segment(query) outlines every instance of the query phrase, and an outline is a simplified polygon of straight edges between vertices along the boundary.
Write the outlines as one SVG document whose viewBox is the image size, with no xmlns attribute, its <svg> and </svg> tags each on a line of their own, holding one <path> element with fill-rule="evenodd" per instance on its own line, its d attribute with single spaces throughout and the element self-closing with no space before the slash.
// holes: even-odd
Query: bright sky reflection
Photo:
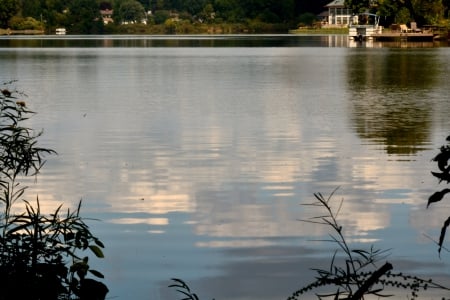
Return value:
<svg viewBox="0 0 450 300">
<path fill-rule="evenodd" d="M 323 214 L 317 207 L 301 205 L 314 201 L 314 193 L 320 192 L 326 197 L 338 186 L 332 203 L 335 210 L 343 198 L 339 219 L 349 240 L 359 246 L 378 245 L 393 249 L 392 260 L 399 260 L 399 266 L 442 273 L 448 266 L 434 257 L 434 244 L 423 235 L 433 235 L 447 216 L 446 204 L 425 210 L 425 200 L 438 185 L 430 176 L 430 159 L 450 127 L 448 97 L 450 90 L 445 74 L 449 70 L 450 54 L 447 48 L 412 50 L 293 47 L 194 48 L 125 48 L 24 48 L 0 51 L 0 62 L 5 73 L 20 79 L 18 87 L 30 95 L 29 106 L 39 113 L 29 122 L 33 127 L 45 129 L 41 144 L 58 150 L 58 157 L 49 157 L 35 185 L 31 178 L 26 199 L 33 200 L 38 194 L 43 212 L 51 212 L 63 202 L 64 209 L 75 208 L 79 200 L 83 201 L 82 214 L 102 221 L 91 225 L 107 246 L 105 260 L 100 267 L 105 270 L 113 299 L 174 299 L 167 292 L 168 279 L 179 276 L 193 282 L 211 298 L 235 300 L 259 299 L 264 300 L 280 299 L 298 286 L 299 281 L 310 281 L 309 269 L 328 260 L 330 245 L 318 241 L 328 236 L 328 228 L 301 221 Z M 408 74 L 409 81 L 396 81 L 390 74 Z M 398 61 L 411 58 L 408 64 L 399 66 Z M 434 263 L 427 265 L 421 261 L 424 256 Z M 263 291 L 251 290 L 256 286 Z"/>
</svg>

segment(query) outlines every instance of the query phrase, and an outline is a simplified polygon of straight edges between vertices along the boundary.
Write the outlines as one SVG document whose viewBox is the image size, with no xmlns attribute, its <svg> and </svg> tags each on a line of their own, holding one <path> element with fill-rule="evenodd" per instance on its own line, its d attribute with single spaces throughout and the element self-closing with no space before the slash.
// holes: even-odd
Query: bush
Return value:
<svg viewBox="0 0 450 300">
<path fill-rule="evenodd" d="M 343 226 L 339 223 L 337 218 L 343 206 L 343 199 L 335 205 L 332 200 L 335 190 L 326 198 L 320 193 L 314 194 L 316 201 L 305 205 L 322 207 L 325 211 L 323 215 L 302 221 L 330 227 L 332 232 L 328 241 L 337 245 L 337 250 L 333 253 L 329 269 L 314 269 L 317 273 L 316 280 L 293 293 L 287 300 L 300 299 L 303 294 L 313 291 L 319 299 L 325 298 L 359 300 L 368 295 L 373 295 L 379 297 L 388 297 L 386 289 L 406 290 L 410 292 L 410 299 L 418 299 L 419 293 L 431 289 L 439 289 L 448 293 L 448 288 L 434 282 L 430 279 L 424 279 L 406 274 L 392 272 L 394 266 L 386 261 L 379 267 L 380 262 L 386 258 L 387 250 L 375 249 L 373 245 L 368 249 L 353 249 L 345 239 Z"/>
<path fill-rule="evenodd" d="M 9 27 L 14 30 L 42 30 L 44 27 L 42 23 L 31 17 L 28 17 L 24 18 L 17 16 L 15 16 L 10 19 L 9 23 Z"/>
<path fill-rule="evenodd" d="M 34 113 L 27 108 L 26 102 L 18 98 L 25 95 L 3 87 L 0 94 L 0 257 L 0 282 L 2 282 L 1 300 L 20 299 L 35 300 L 72 299 L 77 298 L 86 299 L 86 295 L 93 296 L 97 299 L 104 299 L 108 290 L 106 286 L 100 282 L 87 278 L 88 273 L 96 277 L 103 278 L 101 272 L 89 269 L 88 256 L 80 256 L 88 248 L 96 257 L 103 258 L 103 243 L 91 233 L 88 226 L 80 216 L 81 201 L 75 211 L 62 214 L 60 205 L 51 215 L 44 215 L 41 211 L 38 197 L 34 204 L 23 199 L 27 187 L 20 184 L 20 179 L 29 176 L 36 176 L 44 163 L 43 157 L 47 154 L 56 154 L 54 150 L 38 147 L 37 140 L 42 133 L 21 125 Z M 12 207 L 18 202 L 25 203 L 25 211 L 16 214 L 17 209 Z"/>
<path fill-rule="evenodd" d="M 260 20 L 254 19 L 256 20 L 249 21 L 248 27 L 250 31 L 250 33 L 283 33 L 288 31 L 288 28 L 286 24 L 278 23 L 267 23 L 259 21 Z"/>
<path fill-rule="evenodd" d="M 299 16 L 298 25 L 298 27 L 310 27 L 314 25 L 317 21 L 317 18 L 315 14 L 309 13 L 304 13 Z"/>
<path fill-rule="evenodd" d="M 156 10 L 153 15 L 154 23 L 157 24 L 164 24 L 165 21 L 170 18 L 170 12 L 166 10 Z"/>
</svg>

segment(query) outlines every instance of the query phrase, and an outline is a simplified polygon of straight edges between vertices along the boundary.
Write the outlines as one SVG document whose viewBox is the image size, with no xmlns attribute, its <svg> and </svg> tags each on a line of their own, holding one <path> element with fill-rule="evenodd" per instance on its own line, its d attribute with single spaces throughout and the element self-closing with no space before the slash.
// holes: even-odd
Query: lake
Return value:
<svg viewBox="0 0 450 300">
<path fill-rule="evenodd" d="M 450 48 L 445 45 L 427 44 L 353 44 L 344 36 L 245 35 L 241 36 L 128 36 L 0 37 L 0 82 L 16 80 L 10 87 L 25 92 L 28 107 L 38 113 L 28 122 L 33 128 L 44 131 L 39 145 L 57 150 L 58 155 L 49 157 L 36 183 L 30 179 L 26 200 L 34 200 L 38 194 L 43 211 L 50 212 L 60 204 L 73 209 L 82 198 L 82 215 L 99 221 L 89 221 L 92 231 L 105 243 L 105 260 L 90 259 L 94 267 L 105 274 L 110 299 L 182 299 L 174 290 L 167 288 L 173 277 L 184 279 L 202 299 L 244 300 L 251 299 L 285 299 L 302 286 L 314 280 L 315 273 L 309 269 L 329 266 L 336 245 L 319 241 L 327 238 L 331 228 L 300 221 L 324 214 L 322 209 L 303 205 L 314 201 L 314 193 L 320 192 L 327 197 L 338 187 L 331 201 L 336 205 L 343 199 L 343 205 L 338 219 L 349 242 L 357 248 L 391 249 L 389 259 L 396 271 L 434 278 L 448 283 L 450 272 L 450 255 L 444 251 L 439 259 L 435 243 L 443 223 L 450 214 L 448 201 L 425 207 L 430 194 L 447 186 L 436 181 L 429 172 L 437 169 L 431 160 L 450 133 Z"/>
</svg>

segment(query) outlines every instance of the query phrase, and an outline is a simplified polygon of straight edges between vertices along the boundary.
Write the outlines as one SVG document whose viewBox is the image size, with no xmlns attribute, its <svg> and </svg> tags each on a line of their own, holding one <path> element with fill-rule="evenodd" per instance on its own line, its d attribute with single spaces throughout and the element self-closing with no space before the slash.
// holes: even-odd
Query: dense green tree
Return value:
<svg viewBox="0 0 450 300">
<path fill-rule="evenodd" d="M 39 21 L 31 17 L 25 17 L 25 18 L 17 16 L 15 16 L 10 19 L 9 23 L 9 27 L 14 30 L 42 30 L 43 28 L 43 24 Z"/>
<path fill-rule="evenodd" d="M 164 24 L 166 20 L 170 18 L 170 12 L 166 10 L 156 10 L 153 15 L 153 19 L 155 24 Z"/>
<path fill-rule="evenodd" d="M 194 16 L 199 15 L 207 4 L 207 0 L 185 0 L 180 7 L 181 10 L 189 13 Z"/>
<path fill-rule="evenodd" d="M 105 9 L 112 10 L 113 8 L 113 6 L 111 2 L 105 1 L 103 1 L 99 3 L 99 9 L 102 10 L 107 10 Z"/>
<path fill-rule="evenodd" d="M 354 13 L 359 14 L 357 13 L 362 13 L 366 11 L 371 7 L 372 1 L 370 0 L 345 0 L 345 3 L 347 7 L 351 9 Z"/>
<path fill-rule="evenodd" d="M 406 24 L 412 21 L 413 20 L 411 17 L 410 11 L 405 7 L 401 7 L 397 12 L 394 20 L 396 24 Z"/>
<path fill-rule="evenodd" d="M 136 23 L 134 22 L 140 23 L 146 16 L 145 9 L 141 3 L 136 0 L 124 0 L 120 2 L 116 6 L 114 10 L 114 18 L 116 22 L 127 22 Z"/>
<path fill-rule="evenodd" d="M 8 22 L 19 10 L 19 2 L 16 0 L 0 0 L 0 27 L 5 28 L 9 27 L 8 26 Z"/>
<path fill-rule="evenodd" d="M 255 17 L 259 14 L 264 11 L 265 8 L 269 5 L 271 5 L 267 2 L 272 2 L 274 0 L 263 1 L 265 0 L 240 0 L 240 5 L 242 8 L 246 17 L 250 19 L 256 18 Z"/>
<path fill-rule="evenodd" d="M 32 17 L 38 19 L 40 19 L 40 17 L 42 13 L 42 7 L 40 1 L 32 1 L 22 0 L 20 4 L 21 10 L 21 14 L 24 16 Z"/>
<path fill-rule="evenodd" d="M 103 23 L 101 17 L 98 4 L 94 1 L 90 0 L 74 0 L 69 3 L 67 11 L 67 27 L 70 33 L 89 34 L 102 32 Z"/>
<path fill-rule="evenodd" d="M 113 8 L 115 13 L 114 19 L 118 22 L 139 20 L 144 18 L 144 13 L 148 10 L 153 12 L 152 20 L 157 24 L 163 24 L 172 13 L 178 13 L 180 18 L 194 22 L 198 21 L 224 23 L 242 23 L 246 24 L 283 23 L 286 27 L 294 28 L 299 24 L 300 16 L 309 13 L 316 15 L 325 10 L 325 5 L 333 0 L 132 0 L 0 0 L 0 26 L 6 27 L 10 19 L 16 15 L 23 18 L 30 17 L 43 22 L 47 28 L 53 28 L 59 26 L 67 26 L 70 32 L 84 33 L 101 31 L 100 18 L 97 11 L 106 5 Z M 346 5 L 356 13 L 368 12 L 375 13 L 381 16 L 382 25 L 387 26 L 393 23 L 407 23 L 413 21 L 417 22 L 419 26 L 438 23 L 449 15 L 448 8 L 450 4 L 450 0 L 345 0 Z M 156 11 L 164 11 L 157 15 Z"/>
<path fill-rule="evenodd" d="M 443 5 L 442 0 L 411 0 L 413 8 L 414 8 L 415 16 L 420 16 L 422 22 L 422 19 L 425 24 L 437 24 L 439 20 L 443 17 L 444 9 Z"/>
<path fill-rule="evenodd" d="M 295 2 L 292 0 L 242 0 L 239 4 L 241 7 L 244 15 L 249 19 L 258 19 L 264 22 L 273 23 L 286 22 L 294 18 Z"/>
<path fill-rule="evenodd" d="M 241 6 L 239 5 L 239 1 L 237 0 L 215 0 L 213 4 L 216 14 L 216 18 L 219 18 L 226 21 L 233 23 L 239 22 L 245 19 L 245 13 Z"/>
<path fill-rule="evenodd" d="M 63 0 L 35 0 L 37 1 L 22 0 L 22 16 L 29 16 L 41 21 L 44 23 L 46 28 L 52 28 L 60 26 L 65 26 L 67 19 L 67 14 L 64 13 L 67 7 Z"/>
<path fill-rule="evenodd" d="M 206 4 L 200 13 L 199 16 L 204 22 L 209 23 L 210 23 L 214 20 L 215 16 L 214 7 L 212 6 L 213 5 L 209 3 L 207 4 Z"/>
<path fill-rule="evenodd" d="M 164 0 L 164 8 L 169 10 L 180 11 L 181 11 L 182 3 L 185 0 Z"/>
<path fill-rule="evenodd" d="M 311 13 L 304 13 L 299 16 L 299 26 L 312 26 L 316 20 L 317 19 L 315 14 Z"/>
<path fill-rule="evenodd" d="M 331 0 L 322 0 L 308 1 L 304 1 L 296 0 L 295 3 L 295 8 L 294 10 L 295 14 L 299 15 L 303 13 L 309 12 L 311 13 L 318 14 L 323 11 L 325 10 L 324 6 L 331 2 Z"/>
<path fill-rule="evenodd" d="M 355 13 L 359 13 L 370 10 L 377 13 L 385 19 L 391 22 L 405 23 L 411 21 L 416 21 L 419 25 L 430 24 L 435 24 L 444 17 L 445 7 L 442 0 L 377 0 L 379 1 L 371 0 L 346 0 L 346 5 L 352 9 Z"/>
<path fill-rule="evenodd" d="M 442 0 L 442 5 L 443 3 L 444 9 L 443 14 L 444 18 L 450 18 L 449 7 L 450 9 L 450 0 Z"/>
<path fill-rule="evenodd" d="M 148 0 L 136 0 L 144 7 L 145 11 L 146 11 L 150 9 L 150 1 Z"/>
<path fill-rule="evenodd" d="M 395 23 L 396 15 L 399 9 L 398 2 L 399 1 L 393 0 L 379 0 L 378 11 L 378 13 L 381 17 L 381 21 L 382 25 Z"/>
<path fill-rule="evenodd" d="M 395 0 L 379 0 L 377 8 L 377 13 L 382 17 L 381 19 L 382 25 L 388 25 L 393 23 L 400 24 L 408 23 L 416 19 L 415 15 L 414 10 L 411 3 L 406 3 L 406 1 L 402 2 Z"/>
<path fill-rule="evenodd" d="M 165 1 L 163 0 L 152 0 L 152 6 L 154 11 L 159 10 L 164 10 L 166 5 L 165 6 Z"/>
<path fill-rule="evenodd" d="M 292 20 L 294 19 L 296 15 L 295 12 L 295 1 L 293 0 L 285 0 L 280 2 L 280 17 L 281 17 L 283 21 L 287 21 Z"/>
</svg>

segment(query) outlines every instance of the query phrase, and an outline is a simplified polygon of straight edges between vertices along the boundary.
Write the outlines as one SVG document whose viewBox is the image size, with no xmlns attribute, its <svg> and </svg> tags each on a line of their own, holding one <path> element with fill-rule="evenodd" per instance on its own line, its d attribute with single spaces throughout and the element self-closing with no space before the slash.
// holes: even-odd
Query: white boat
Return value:
<svg viewBox="0 0 450 300">
<path fill-rule="evenodd" d="M 374 17 L 374 23 L 369 25 L 353 24 L 352 23 L 349 27 L 349 38 L 359 41 L 368 40 L 372 39 L 373 34 L 381 34 L 382 32 L 382 26 L 379 25 L 380 16 L 375 14 L 368 13 L 364 13 L 363 15 Z"/>
<path fill-rule="evenodd" d="M 64 28 L 56 28 L 56 35 L 65 35 L 66 33 L 66 29 Z"/>
</svg>

